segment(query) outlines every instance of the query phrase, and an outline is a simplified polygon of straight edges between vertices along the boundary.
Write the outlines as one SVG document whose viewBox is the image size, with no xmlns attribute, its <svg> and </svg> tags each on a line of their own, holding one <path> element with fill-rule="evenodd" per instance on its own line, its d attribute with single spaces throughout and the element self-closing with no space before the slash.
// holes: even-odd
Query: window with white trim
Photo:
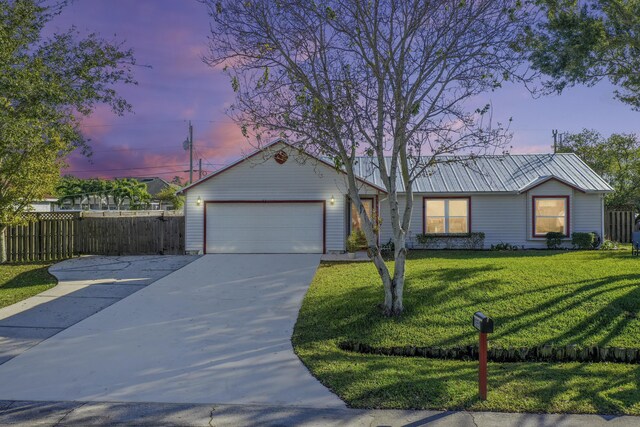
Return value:
<svg viewBox="0 0 640 427">
<path fill-rule="evenodd" d="M 469 198 L 452 198 L 450 199 L 424 199 L 425 206 L 424 210 L 425 214 L 425 234 L 460 234 L 469 233 Z"/>
<path fill-rule="evenodd" d="M 545 237 L 548 232 L 558 232 L 563 233 L 566 237 L 568 234 L 568 198 L 564 197 L 547 197 L 537 196 L 533 198 L 533 210 L 534 214 L 533 227 L 533 235 L 536 237 Z"/>
</svg>

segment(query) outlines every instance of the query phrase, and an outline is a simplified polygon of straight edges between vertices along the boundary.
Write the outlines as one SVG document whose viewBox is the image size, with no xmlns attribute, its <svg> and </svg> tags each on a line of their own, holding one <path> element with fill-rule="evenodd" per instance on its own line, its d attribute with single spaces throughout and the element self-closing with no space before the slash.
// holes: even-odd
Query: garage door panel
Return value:
<svg viewBox="0 0 640 427">
<path fill-rule="evenodd" d="M 207 203 L 207 240 L 206 245 L 207 253 L 323 253 L 323 241 L 324 215 L 322 203 L 317 202 L 301 203 L 217 203 Z"/>
</svg>

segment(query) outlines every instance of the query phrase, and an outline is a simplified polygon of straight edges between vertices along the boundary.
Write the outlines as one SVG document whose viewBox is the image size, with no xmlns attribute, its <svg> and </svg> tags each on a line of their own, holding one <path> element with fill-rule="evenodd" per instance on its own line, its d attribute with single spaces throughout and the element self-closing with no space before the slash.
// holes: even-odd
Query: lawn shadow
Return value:
<svg viewBox="0 0 640 427">
<path fill-rule="evenodd" d="M 0 308 L 13 304 L 25 298 L 36 294 L 44 290 L 49 287 L 53 287 L 57 282 L 56 278 L 48 272 L 48 266 L 41 263 L 24 263 L 19 265 L 13 264 L 4 265 L 9 268 L 13 266 L 18 268 L 32 265 L 41 266 L 41 267 L 31 270 L 24 271 L 19 273 L 4 283 L 0 285 Z M 33 290 L 28 289 L 33 287 Z"/>
<path fill-rule="evenodd" d="M 313 373 L 322 372 L 318 377 L 322 383 L 331 389 L 355 408 L 459 410 L 526 412 L 589 413 L 616 415 L 640 413 L 640 391 L 637 378 L 640 378 L 640 365 L 618 365 L 567 363 L 558 364 L 544 363 L 490 363 L 488 371 L 489 400 L 483 402 L 479 399 L 477 385 L 477 362 L 449 361 L 394 356 L 366 355 L 335 350 L 325 351 L 319 350 L 318 355 L 312 359 L 301 357 Z M 355 366 L 360 369 L 348 369 Z"/>
<path fill-rule="evenodd" d="M 0 284 L 0 290 L 5 289 L 14 289 L 44 285 L 55 285 L 57 281 L 55 277 L 48 272 L 49 265 L 43 265 L 40 263 L 23 263 L 15 266 L 41 265 L 39 268 L 22 272 L 18 274 L 3 284 Z M 13 266 L 10 264 L 5 264 L 5 266 Z"/>
<path fill-rule="evenodd" d="M 429 304 L 433 313 L 461 310 L 468 316 L 469 330 L 437 341 L 436 346 L 458 345 L 466 340 L 477 341 L 476 331 L 470 325 L 471 315 L 482 302 L 489 306 L 499 303 L 508 308 L 520 298 L 529 297 L 529 304 L 510 313 L 492 313 L 496 321 L 496 332 L 491 338 L 496 339 L 519 335 L 531 338 L 533 345 L 548 343 L 608 345 L 627 329 L 631 322 L 636 322 L 640 300 L 639 275 L 611 269 L 613 273 L 585 279 L 585 273 L 575 279 L 551 283 L 539 282 L 534 288 L 512 287 L 504 292 L 468 297 L 453 309 L 438 304 L 458 296 L 500 287 L 506 281 L 499 277 L 505 265 L 489 264 L 490 258 L 562 257 L 567 251 L 539 251 L 506 253 L 442 252 L 425 251 L 423 257 L 460 260 L 456 267 L 408 270 L 405 292 L 406 310 L 399 319 L 384 318 L 376 306 L 382 299 L 382 285 L 345 286 L 335 295 L 316 295 L 304 304 L 300 318 L 313 317 L 314 322 L 299 319 L 293 344 L 303 347 L 302 360 L 322 381 L 355 407 L 378 407 L 382 408 L 502 410 L 506 407 L 528 412 L 564 411 L 612 414 L 640 413 L 640 365 L 572 363 L 490 363 L 490 392 L 523 400 L 515 402 L 480 402 L 476 396 L 477 366 L 475 362 L 452 361 L 352 353 L 337 349 L 337 343 L 343 340 L 365 340 L 388 325 L 411 323 L 421 314 L 417 309 Z M 581 310 L 578 322 L 569 322 L 558 332 L 537 336 L 535 326 L 546 327 L 547 323 L 573 310 Z M 580 253 L 576 265 L 585 260 L 602 259 L 602 254 L 594 251 Z M 487 265 L 465 265 L 465 259 L 487 259 Z M 615 259 L 627 257 L 629 252 L 610 255 Z M 572 268 L 559 259 L 559 268 Z M 327 368 L 335 364 L 345 367 L 341 369 Z M 427 281 L 430 286 L 419 286 L 420 281 Z M 590 338 L 595 336 L 599 338 L 591 344 Z"/>
<path fill-rule="evenodd" d="M 305 300 L 298 318 L 293 337 L 295 344 L 309 343 L 306 341 L 298 341 L 303 336 L 305 340 L 320 341 L 330 339 L 338 341 L 351 340 L 357 341 L 371 335 L 373 328 L 378 328 L 381 323 L 392 324 L 414 322 L 420 314 L 417 310 L 418 305 L 428 300 L 443 300 L 456 293 L 465 292 L 477 285 L 472 281 L 453 288 L 448 284 L 451 278 L 457 281 L 473 279 L 489 272 L 500 271 L 499 267 L 487 265 L 482 267 L 446 268 L 426 272 L 408 273 L 405 284 L 405 310 L 400 317 L 385 317 L 379 305 L 384 298 L 382 284 L 364 283 L 360 286 L 351 286 L 337 290 L 333 298 L 327 299 L 320 296 L 312 296 L 313 302 Z M 412 281 L 429 279 L 439 283 L 428 288 L 413 288 Z M 318 329 L 316 324 L 311 325 L 306 322 L 312 319 L 331 319 L 331 327 Z M 314 334 L 298 334 L 298 331 L 313 328 Z M 313 294 L 316 283 L 312 287 L 306 298 Z M 323 264 L 320 268 L 331 268 L 331 264 Z M 491 285 L 490 281 L 485 281 L 485 285 Z"/>
<path fill-rule="evenodd" d="M 495 316 L 496 326 L 496 331 L 493 337 L 497 338 L 515 334 L 570 310 L 579 309 L 587 303 L 591 303 L 600 296 L 623 289 L 631 288 L 631 291 L 613 299 L 590 314 L 583 317 L 581 321 L 551 338 L 532 344 L 537 345 L 548 343 L 562 343 L 584 345 L 592 345 L 597 344 L 601 346 L 607 345 L 629 322 L 635 319 L 631 316 L 622 316 L 623 310 L 618 306 L 628 304 L 629 300 L 637 302 L 636 311 L 640 305 L 640 287 L 632 283 L 606 287 L 612 283 L 638 279 L 639 275 L 615 275 L 592 281 L 584 281 L 568 283 L 561 286 L 582 285 L 572 291 L 569 297 L 562 295 L 549 299 L 517 314 L 507 316 L 499 315 Z M 616 327 L 603 339 L 594 342 L 588 341 L 590 335 L 607 326 L 612 322 L 616 322 Z"/>
</svg>

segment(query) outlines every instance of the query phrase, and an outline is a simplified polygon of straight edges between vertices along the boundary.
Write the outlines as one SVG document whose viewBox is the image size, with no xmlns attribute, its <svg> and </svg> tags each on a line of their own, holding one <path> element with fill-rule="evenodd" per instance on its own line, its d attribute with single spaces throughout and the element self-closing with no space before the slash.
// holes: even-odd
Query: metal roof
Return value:
<svg viewBox="0 0 640 427">
<path fill-rule="evenodd" d="M 436 164 L 430 167 L 414 181 L 413 192 L 418 193 L 488 193 L 500 192 L 517 193 L 526 191 L 551 179 L 555 179 L 584 192 L 609 192 L 613 189 L 574 153 L 560 153 L 558 154 L 519 154 L 480 156 L 474 158 L 439 156 Z M 359 157 L 355 166 L 355 171 L 358 176 L 379 186 L 384 186 L 377 171 L 377 159 L 370 157 Z M 404 192 L 402 181 L 398 180 L 397 192 Z M 390 166 L 390 158 L 385 158 L 386 164 Z"/>
</svg>

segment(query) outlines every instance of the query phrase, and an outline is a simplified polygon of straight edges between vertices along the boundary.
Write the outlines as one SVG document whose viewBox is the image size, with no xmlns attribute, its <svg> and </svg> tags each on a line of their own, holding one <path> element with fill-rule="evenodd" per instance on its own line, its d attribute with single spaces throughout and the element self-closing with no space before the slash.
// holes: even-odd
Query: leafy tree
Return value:
<svg viewBox="0 0 640 427">
<path fill-rule="evenodd" d="M 615 191 L 605 196 L 605 205 L 607 209 L 637 209 L 640 205 L 640 141 L 635 134 L 613 134 L 608 138 L 593 130 L 585 130 L 580 133 L 565 135 L 558 147 L 558 152 L 571 152 L 576 154 L 581 158 L 596 172 L 606 179 Z"/>
<path fill-rule="evenodd" d="M 108 210 L 110 201 L 116 205 L 116 209 L 120 210 L 125 201 L 129 201 L 129 209 L 143 209 L 148 208 L 151 198 L 145 183 L 141 183 L 134 179 L 117 179 L 113 180 L 95 179 L 79 179 L 72 177 L 65 177 L 61 181 L 57 188 L 57 193 L 59 197 L 59 204 L 63 206 L 66 201 L 71 201 L 72 205 L 79 204 L 81 209 L 86 201 L 89 210 L 91 200 L 98 200 L 101 209 L 103 209 L 105 204 Z"/>
<path fill-rule="evenodd" d="M 165 188 L 159 192 L 156 196 L 157 199 L 161 201 L 172 205 L 173 209 L 177 210 L 181 209 L 184 205 L 185 200 L 184 196 L 179 195 L 175 194 L 182 188 L 176 185 L 172 185 Z"/>
<path fill-rule="evenodd" d="M 541 21 L 532 34 L 531 43 L 533 50 L 531 57 L 533 66 L 552 78 L 548 83 L 549 88 L 559 92 L 568 86 L 579 84 L 593 85 L 606 78 L 620 89 L 615 91 L 615 97 L 636 109 L 640 109 L 640 0 L 539 0 L 548 18 Z"/>
<path fill-rule="evenodd" d="M 125 200 L 129 200 L 130 209 L 144 209 L 148 208 L 151 197 L 147 190 L 147 186 L 145 183 L 141 183 L 134 179 L 123 178 L 112 181 L 113 186 L 109 193 L 113 197 L 118 209 L 121 209 L 122 204 Z"/>
<path fill-rule="evenodd" d="M 45 38 L 42 33 L 47 23 L 62 10 L 64 3 L 48 6 L 37 0 L 0 0 L 0 261 L 6 261 L 5 230 L 7 226 L 25 221 L 23 213 L 29 209 L 30 203 L 54 192 L 67 155 L 75 149 L 89 150 L 79 128 L 79 118 L 92 112 L 97 104 L 108 104 L 115 113 L 121 114 L 130 109 L 130 105 L 112 89 L 115 83 L 133 83 L 132 74 L 133 56 L 131 50 L 123 50 L 121 45 L 104 41 L 94 34 L 81 38 L 74 29 Z"/>
<path fill-rule="evenodd" d="M 461 154 L 471 156 L 503 148 L 506 141 L 504 127 L 490 121 L 489 106 L 466 110 L 465 103 L 481 93 L 498 87 L 505 81 L 526 78 L 516 73 L 522 70 L 524 31 L 534 12 L 527 1 L 398 0 L 365 2 L 350 0 L 251 0 L 206 0 L 211 18 L 210 65 L 225 67 L 238 98 L 231 111 L 246 136 L 254 136 L 258 144 L 266 137 L 284 137 L 301 150 L 331 158 L 347 175 L 348 194 L 361 216 L 370 254 L 380 275 L 384 291 L 383 312 L 389 316 L 402 313 L 405 274 L 406 242 L 413 206 L 413 182 L 447 154 L 447 161 L 461 161 Z M 386 190 L 395 250 L 395 266 L 391 271 L 385 263 L 378 246 L 372 219 L 368 217 L 360 198 L 354 168 L 360 153 L 371 157 Z M 407 197 L 397 195 L 401 186 Z M 392 157 L 388 164 L 383 160 L 386 154 Z"/>
<path fill-rule="evenodd" d="M 85 188 L 83 180 L 70 176 L 65 176 L 60 180 L 56 189 L 56 194 L 58 197 L 58 204 L 63 205 L 65 201 L 70 201 L 72 205 L 80 204 L 81 209 L 84 200 L 86 199 L 88 190 Z"/>
<path fill-rule="evenodd" d="M 176 185 L 180 187 L 184 187 L 186 184 L 184 180 L 180 176 L 176 175 L 177 176 L 174 176 L 170 183 Z"/>
</svg>

